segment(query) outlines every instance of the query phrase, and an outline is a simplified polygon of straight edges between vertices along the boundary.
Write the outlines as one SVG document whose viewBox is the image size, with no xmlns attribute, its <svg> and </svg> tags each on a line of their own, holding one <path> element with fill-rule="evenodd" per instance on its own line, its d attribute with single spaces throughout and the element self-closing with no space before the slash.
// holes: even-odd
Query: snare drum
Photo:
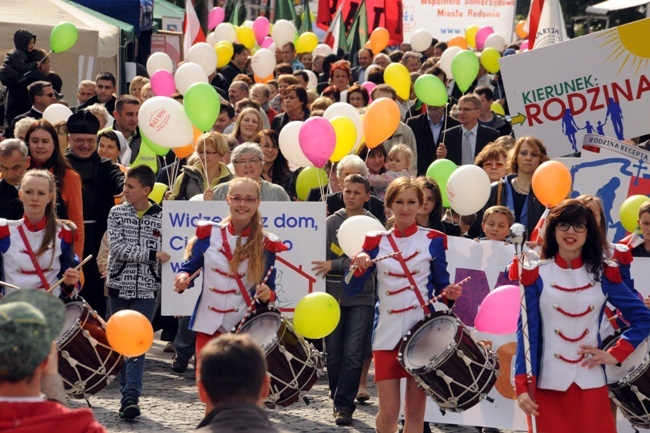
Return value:
<svg viewBox="0 0 650 433">
<path fill-rule="evenodd" d="M 398 353 L 398 360 L 408 373 L 412 375 L 425 392 L 441 409 L 457 412 L 470 408 L 485 398 L 495 383 L 499 372 L 499 363 L 496 355 L 482 344 L 473 338 L 469 329 L 465 327 L 458 317 L 450 311 L 439 311 L 417 323 L 403 338 Z"/>
<path fill-rule="evenodd" d="M 650 429 L 650 372 L 648 368 L 650 364 L 650 345 L 647 337 L 623 362 L 620 367 L 611 365 L 605 366 L 610 397 L 620 409 L 623 414 L 632 424 L 645 429 Z M 616 345 L 626 328 L 621 328 L 603 341 L 603 350 L 607 350 Z"/>
<path fill-rule="evenodd" d="M 75 398 L 82 398 L 97 393 L 113 380 L 125 363 L 124 357 L 113 351 L 107 340 L 105 330 L 105 322 L 89 306 L 81 297 L 79 300 L 66 303 L 66 322 L 63 330 L 57 341 L 57 346 L 59 355 L 58 366 L 59 372 L 62 377 L 66 391 L 69 395 Z"/>
<path fill-rule="evenodd" d="M 276 308 L 262 308 L 249 313 L 244 319 L 241 325 L 232 331 L 237 333 L 248 334 L 259 344 L 264 352 L 271 378 L 271 390 L 265 405 L 272 409 L 278 406 L 286 407 L 300 399 L 309 391 L 317 380 L 323 367 L 322 354 L 316 350 L 314 346 L 295 333 L 289 323 Z"/>
</svg>

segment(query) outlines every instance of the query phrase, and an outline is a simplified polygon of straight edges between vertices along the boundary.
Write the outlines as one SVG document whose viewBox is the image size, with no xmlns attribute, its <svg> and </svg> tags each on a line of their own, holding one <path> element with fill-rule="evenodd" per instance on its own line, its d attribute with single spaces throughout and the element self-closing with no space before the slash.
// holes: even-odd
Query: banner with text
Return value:
<svg viewBox="0 0 650 433">
<path fill-rule="evenodd" d="M 650 131 L 647 114 L 650 109 L 650 51 L 647 39 L 650 28 L 649 18 L 539 49 L 501 58 L 500 63 L 513 127 L 516 136 L 532 135 L 542 140 L 547 148 L 550 157 L 562 156 L 579 150 L 584 135 L 591 133 L 615 137 L 619 140 L 640 136 Z"/>
<path fill-rule="evenodd" d="M 265 230 L 278 236 L 289 249 L 277 255 L 276 262 L 277 271 L 276 282 L 277 306 L 290 317 L 299 299 L 314 291 L 325 291 L 325 280 L 314 276 L 311 270 L 311 260 L 325 260 L 326 218 L 325 204 L 321 202 L 264 202 L 260 202 L 260 211 L 263 216 Z M 180 295 L 173 291 L 173 282 L 177 271 L 184 260 L 185 248 L 189 239 L 194 236 L 197 223 L 203 219 L 218 223 L 229 214 L 228 205 L 223 201 L 163 201 L 163 250 L 171 255 L 171 260 L 163 265 L 162 308 L 162 315 L 191 315 L 202 286 L 202 274 L 196 278 L 194 287 Z"/>
<path fill-rule="evenodd" d="M 464 36 L 465 30 L 469 25 L 475 25 L 480 28 L 484 26 L 491 26 L 496 33 L 504 37 L 506 41 L 511 41 L 515 16 L 516 0 L 403 0 L 403 24 L 404 42 L 409 42 L 414 32 L 419 29 L 426 29 L 437 39 L 441 41 L 448 41 L 455 36 Z"/>
</svg>

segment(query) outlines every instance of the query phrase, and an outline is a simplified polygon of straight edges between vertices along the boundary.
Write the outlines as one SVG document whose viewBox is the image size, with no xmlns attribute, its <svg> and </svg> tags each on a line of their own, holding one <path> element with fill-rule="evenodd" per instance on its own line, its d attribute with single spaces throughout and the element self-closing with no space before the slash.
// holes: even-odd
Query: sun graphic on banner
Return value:
<svg viewBox="0 0 650 433">
<path fill-rule="evenodd" d="M 604 61 L 620 64 L 617 74 L 627 67 L 637 73 L 647 68 L 650 63 L 650 43 L 648 43 L 647 36 L 650 32 L 650 19 L 646 19 L 603 31 L 599 36 L 605 38 L 605 42 L 599 47 L 609 47 L 612 51 Z"/>
</svg>

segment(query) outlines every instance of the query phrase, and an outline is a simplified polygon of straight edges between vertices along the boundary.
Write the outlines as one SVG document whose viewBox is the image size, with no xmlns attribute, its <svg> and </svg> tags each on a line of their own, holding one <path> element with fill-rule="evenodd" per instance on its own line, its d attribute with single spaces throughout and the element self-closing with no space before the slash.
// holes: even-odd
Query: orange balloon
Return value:
<svg viewBox="0 0 650 433">
<path fill-rule="evenodd" d="M 448 47 L 456 46 L 462 48 L 460 49 L 467 50 L 468 48 L 468 44 L 466 40 L 463 36 L 456 36 L 451 39 L 447 42 Z"/>
<path fill-rule="evenodd" d="M 525 39 L 528 35 L 528 33 L 525 28 L 526 21 L 525 20 L 521 20 L 517 22 L 516 27 L 516 32 L 517 36 L 521 39 Z"/>
<path fill-rule="evenodd" d="M 154 334 L 153 328 L 148 318 L 136 311 L 132 310 L 122 310 L 113 314 L 106 324 L 106 336 L 111 347 L 117 352 L 124 356 L 133 357 L 139 356 L 145 353 L 153 344 Z"/>
<path fill-rule="evenodd" d="M 372 47 L 371 48 L 371 43 L 369 39 L 366 43 L 365 42 L 364 48 L 371 49 Z"/>
<path fill-rule="evenodd" d="M 268 77 L 262 78 L 256 75 L 254 75 L 254 79 L 256 83 L 261 83 L 265 84 L 267 83 L 274 78 L 274 75 L 272 74 L 271 73 Z"/>
<path fill-rule="evenodd" d="M 192 143 L 196 146 L 198 140 L 203 133 L 203 132 L 193 125 L 193 139 Z"/>
<path fill-rule="evenodd" d="M 188 144 L 188 145 L 180 147 L 174 148 L 173 151 L 178 158 L 185 158 L 190 156 L 195 150 L 195 149 L 194 145 L 190 144 Z"/>
<path fill-rule="evenodd" d="M 555 206 L 568 197 L 572 187 L 572 177 L 567 167 L 559 161 L 547 161 L 540 165 L 535 171 L 532 178 L 532 188 L 535 195 L 540 202 L 545 206 L 550 208 Z"/>
<path fill-rule="evenodd" d="M 366 142 L 366 146 L 371 149 L 376 147 L 393 135 L 399 126 L 400 118 L 400 111 L 396 102 L 388 98 L 380 98 L 373 101 L 368 107 L 363 120 L 363 126 Z"/>
<path fill-rule="evenodd" d="M 372 51 L 375 55 L 379 53 L 387 47 L 390 37 L 388 30 L 382 27 L 378 27 L 373 30 L 370 37 L 371 47 Z"/>
</svg>

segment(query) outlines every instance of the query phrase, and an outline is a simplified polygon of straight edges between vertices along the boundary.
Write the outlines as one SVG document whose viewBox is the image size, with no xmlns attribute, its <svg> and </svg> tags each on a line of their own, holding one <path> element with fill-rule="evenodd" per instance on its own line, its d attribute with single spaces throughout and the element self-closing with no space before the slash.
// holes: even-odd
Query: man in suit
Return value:
<svg viewBox="0 0 650 433">
<path fill-rule="evenodd" d="M 358 58 L 359 66 L 355 67 L 351 69 L 353 81 L 362 84 L 367 81 L 367 77 L 366 72 L 367 68 L 371 65 L 373 60 L 373 56 L 371 50 L 363 48 L 358 51 Z"/>
<path fill-rule="evenodd" d="M 31 117 L 35 119 L 41 119 L 46 108 L 57 101 L 56 93 L 53 88 L 52 84 L 46 81 L 36 81 L 28 86 L 28 90 L 29 96 L 32 102 L 32 106 L 29 111 L 15 117 L 7 129 L 4 134 L 6 138 L 13 138 L 16 123 L 22 119 L 27 117 Z"/>
<path fill-rule="evenodd" d="M 417 153 L 418 157 L 417 170 L 417 176 L 425 175 L 428 167 L 436 158 L 436 149 L 439 144 L 444 141 L 444 130 L 459 125 L 458 121 L 448 116 L 445 110 L 446 106 L 431 106 L 425 105 L 428 112 L 409 118 L 406 123 L 412 130 L 416 140 Z"/>
<path fill-rule="evenodd" d="M 478 124 L 478 118 L 481 105 L 479 98 L 472 94 L 468 94 L 461 97 L 458 103 L 458 118 L 460 125 L 448 129 L 443 132 L 445 136 L 444 142 L 439 144 L 436 153 L 437 158 L 446 158 L 451 160 L 458 165 L 469 164 L 473 164 L 475 156 L 482 150 L 484 146 L 498 138 L 500 134 L 497 130 Z"/>
<path fill-rule="evenodd" d="M 512 130 L 511 124 L 502 116 L 492 111 L 492 105 L 495 101 L 494 93 L 491 88 L 484 86 L 479 86 L 474 90 L 474 94 L 480 99 L 481 105 L 478 121 L 481 125 L 490 127 L 499 131 L 502 136 L 511 134 Z"/>
</svg>

